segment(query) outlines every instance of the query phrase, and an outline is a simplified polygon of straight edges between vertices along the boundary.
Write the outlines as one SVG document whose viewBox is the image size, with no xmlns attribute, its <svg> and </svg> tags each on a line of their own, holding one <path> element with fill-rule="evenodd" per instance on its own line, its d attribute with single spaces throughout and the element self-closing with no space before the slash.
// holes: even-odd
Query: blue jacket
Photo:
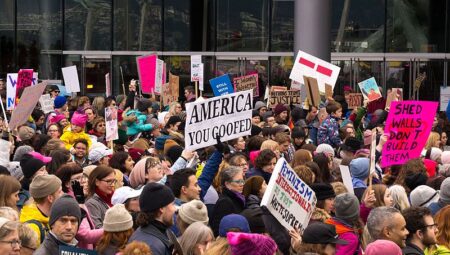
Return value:
<svg viewBox="0 0 450 255">
<path fill-rule="evenodd" d="M 126 116 L 134 115 L 137 117 L 137 121 L 133 122 L 126 122 L 127 128 L 127 134 L 128 136 L 132 136 L 144 131 L 149 131 L 153 128 L 151 124 L 145 124 L 147 117 L 146 115 L 136 110 L 131 110 L 126 113 Z"/>
<path fill-rule="evenodd" d="M 149 246 L 151 250 L 153 255 L 172 255 L 173 244 L 168 237 L 167 234 L 164 234 L 153 225 L 150 224 L 144 227 L 139 227 L 132 235 L 128 241 L 128 243 L 135 241 L 140 241 L 145 243 Z M 169 229 L 166 231 L 170 231 Z"/>
<path fill-rule="evenodd" d="M 216 174 L 222 161 L 222 153 L 216 150 L 207 161 L 203 169 L 201 174 L 198 179 L 198 184 L 201 189 L 200 198 L 203 202 L 204 195 L 205 196 L 207 191 L 211 185 Z"/>
</svg>

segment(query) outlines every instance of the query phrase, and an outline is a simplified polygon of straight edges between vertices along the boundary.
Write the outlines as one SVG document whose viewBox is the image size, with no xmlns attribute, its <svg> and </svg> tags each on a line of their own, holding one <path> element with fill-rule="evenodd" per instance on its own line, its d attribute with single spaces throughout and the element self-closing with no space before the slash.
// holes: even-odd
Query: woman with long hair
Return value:
<svg viewBox="0 0 450 255">
<path fill-rule="evenodd" d="M 72 161 L 72 156 L 68 150 L 64 149 L 56 149 L 52 151 L 51 151 L 49 155 L 52 159 L 52 161 L 47 164 L 46 168 L 49 174 L 55 174 L 59 167 L 68 162 Z"/>
<path fill-rule="evenodd" d="M 120 170 L 123 174 L 123 181 L 125 186 L 129 186 L 129 175 L 133 169 L 135 163 L 131 157 L 128 152 L 124 152 L 120 151 L 122 152 L 115 152 L 112 156 L 109 161 L 109 166 L 115 169 L 116 169 Z"/>
<path fill-rule="evenodd" d="M 214 240 L 214 236 L 212 230 L 208 226 L 201 222 L 194 222 L 187 228 L 183 234 L 180 239 L 180 244 L 184 255 L 203 255 L 206 250 L 210 247 L 210 245 Z"/>
<path fill-rule="evenodd" d="M 0 207 L 6 206 L 14 209 L 17 211 L 18 209 L 16 205 L 19 200 L 19 192 L 21 189 L 21 185 L 19 181 L 15 178 L 11 176 L 5 175 L 0 175 Z"/>
</svg>

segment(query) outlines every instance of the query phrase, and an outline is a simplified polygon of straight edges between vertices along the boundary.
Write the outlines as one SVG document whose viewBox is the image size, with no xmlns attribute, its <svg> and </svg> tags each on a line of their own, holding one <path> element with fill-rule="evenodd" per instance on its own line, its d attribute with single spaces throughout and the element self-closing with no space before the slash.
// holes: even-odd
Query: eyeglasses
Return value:
<svg viewBox="0 0 450 255">
<path fill-rule="evenodd" d="M 10 241 L 0 241 L 0 243 L 9 243 L 11 246 L 13 248 L 18 245 L 19 246 L 21 246 L 21 241 L 19 240 L 12 240 Z"/>
<path fill-rule="evenodd" d="M 58 132 L 60 130 L 56 129 L 50 129 L 47 131 L 52 132 Z"/>
<path fill-rule="evenodd" d="M 156 167 L 159 169 L 161 168 L 161 165 L 159 160 L 155 160 L 154 158 L 149 158 L 146 160 L 145 167 L 146 171 L 151 168 Z"/>
<path fill-rule="evenodd" d="M 431 227 L 433 229 L 437 228 L 437 224 L 436 223 L 434 224 L 426 225 L 421 228 L 423 229 Z"/>
<path fill-rule="evenodd" d="M 55 93 L 60 93 L 60 91 L 52 91 Z"/>
<path fill-rule="evenodd" d="M 239 184 L 237 185 L 244 185 L 245 183 L 246 182 L 242 179 L 238 180 L 232 180 L 228 182 Z"/>
<path fill-rule="evenodd" d="M 235 164 L 234 166 L 240 167 L 244 167 L 248 166 L 248 163 L 243 163 L 241 164 Z"/>
<path fill-rule="evenodd" d="M 100 180 L 104 182 L 105 182 L 109 185 L 111 186 L 116 184 L 117 182 L 117 180 L 115 179 L 111 179 L 113 180 Z"/>
<path fill-rule="evenodd" d="M 102 127 L 106 126 L 105 123 L 101 123 L 103 124 L 98 124 L 97 127 Z"/>
</svg>

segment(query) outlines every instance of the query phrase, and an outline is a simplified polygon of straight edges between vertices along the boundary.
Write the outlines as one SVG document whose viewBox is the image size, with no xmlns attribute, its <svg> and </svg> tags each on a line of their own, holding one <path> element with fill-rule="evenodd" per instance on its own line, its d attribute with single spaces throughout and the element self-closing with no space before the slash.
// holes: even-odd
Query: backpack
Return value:
<svg viewBox="0 0 450 255">
<path fill-rule="evenodd" d="M 40 221 L 33 219 L 25 222 L 25 223 L 29 224 L 33 224 L 37 226 L 38 226 L 40 234 L 40 243 L 42 243 L 44 241 L 45 237 L 48 232 L 48 231 L 47 227 L 43 225 Z"/>
</svg>

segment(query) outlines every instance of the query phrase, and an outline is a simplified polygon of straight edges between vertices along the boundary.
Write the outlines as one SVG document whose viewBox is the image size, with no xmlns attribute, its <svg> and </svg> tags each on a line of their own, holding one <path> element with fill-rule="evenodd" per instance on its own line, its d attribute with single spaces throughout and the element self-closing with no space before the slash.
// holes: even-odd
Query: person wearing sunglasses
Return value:
<svg viewBox="0 0 450 255">
<path fill-rule="evenodd" d="M 99 142 L 105 144 L 106 144 L 105 138 L 106 134 L 106 123 L 104 118 L 102 117 L 96 117 L 92 122 L 92 129 L 88 131 L 88 134 L 97 137 L 97 142 Z"/>
</svg>

